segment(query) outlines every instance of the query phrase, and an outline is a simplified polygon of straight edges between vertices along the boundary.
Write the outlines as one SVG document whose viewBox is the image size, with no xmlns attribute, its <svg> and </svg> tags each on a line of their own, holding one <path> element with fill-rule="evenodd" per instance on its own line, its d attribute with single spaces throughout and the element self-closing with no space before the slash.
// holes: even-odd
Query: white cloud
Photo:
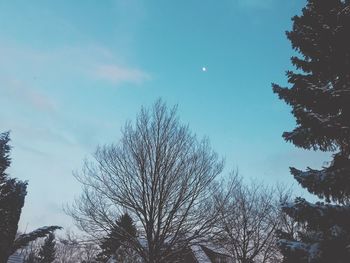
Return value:
<svg viewBox="0 0 350 263">
<path fill-rule="evenodd" d="M 147 73 L 141 70 L 136 68 L 131 68 L 123 67 L 116 65 L 111 64 L 107 65 L 101 65 L 96 67 L 95 74 L 98 78 L 106 80 L 116 84 L 128 82 L 129 83 L 140 84 L 151 79 L 151 76 Z"/>
<path fill-rule="evenodd" d="M 29 85 L 36 78 L 53 83 L 64 80 L 73 79 L 79 79 L 83 81 L 90 79 L 108 81 L 114 84 L 126 83 L 133 84 L 141 84 L 151 79 L 150 74 L 128 62 L 126 58 L 102 46 L 88 45 L 83 47 L 65 46 L 53 50 L 45 51 L 19 46 L 8 46 L 0 45 L 0 57 L 3 57 L 0 61 L 0 84 L 4 84 L 2 74 L 6 78 L 20 80 L 22 84 Z M 47 106 L 45 100 L 37 94 L 28 94 L 33 102 L 39 106 Z"/>
</svg>

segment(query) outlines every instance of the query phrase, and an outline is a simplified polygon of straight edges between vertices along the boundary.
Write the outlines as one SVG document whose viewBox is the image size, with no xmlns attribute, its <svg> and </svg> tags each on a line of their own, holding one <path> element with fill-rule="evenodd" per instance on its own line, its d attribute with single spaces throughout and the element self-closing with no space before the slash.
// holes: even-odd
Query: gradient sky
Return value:
<svg viewBox="0 0 350 263">
<path fill-rule="evenodd" d="M 159 96 L 170 105 L 178 104 L 181 121 L 189 124 L 191 129 L 201 137 L 208 136 L 214 149 L 226 159 L 226 172 L 237 167 L 244 178 L 256 178 L 269 184 L 273 184 L 278 181 L 290 184 L 294 181 L 288 171 L 289 166 L 317 168 L 329 159 L 323 154 L 299 150 L 281 139 L 282 132 L 293 128 L 295 124 L 289 108 L 272 93 L 271 82 L 286 84 L 285 70 L 291 69 L 289 58 L 293 52 L 283 32 L 291 28 L 291 17 L 299 12 L 306 1 L 250 0 L 189 0 L 167 1 L 146 0 L 84 1 L 23 1 L 0 1 L 0 131 L 11 130 L 12 160 L 11 175 L 29 181 L 28 193 L 21 220 L 21 229 L 30 230 L 38 226 L 54 224 L 69 226 L 71 221 L 62 211 L 62 205 L 71 202 L 80 192 L 80 186 L 72 176 L 72 171 L 80 170 L 84 158 L 89 156 L 99 144 L 118 142 L 120 130 L 126 120 L 133 120 L 142 105 L 150 106 Z"/>
</svg>

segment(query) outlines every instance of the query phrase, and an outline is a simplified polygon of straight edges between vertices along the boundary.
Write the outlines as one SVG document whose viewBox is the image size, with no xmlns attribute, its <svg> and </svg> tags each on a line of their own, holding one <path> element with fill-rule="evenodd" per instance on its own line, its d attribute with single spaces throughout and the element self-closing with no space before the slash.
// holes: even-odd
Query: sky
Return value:
<svg viewBox="0 0 350 263">
<path fill-rule="evenodd" d="M 285 71 L 292 68 L 289 59 L 294 53 L 284 33 L 292 27 L 291 17 L 299 13 L 304 4 L 304 0 L 287 1 L 269 0 L 185 0 L 171 1 L 141 0 L 36 1 L 13 0 L 0 2 L 0 131 L 11 130 L 12 160 L 10 175 L 28 181 L 28 192 L 20 223 L 20 230 L 28 231 L 40 226 L 55 224 L 70 228 L 72 224 L 71 219 L 63 213 L 62 206 L 71 203 L 81 190 L 72 173 L 81 169 L 84 158 L 89 158 L 98 145 L 117 143 L 121 135 L 120 131 L 126 121 L 134 120 L 142 105 L 149 107 L 160 97 L 170 106 L 177 104 L 181 122 L 189 125 L 190 129 L 200 137 L 206 136 L 210 139 L 212 148 L 227 160 L 224 173 L 236 168 L 246 180 L 257 180 L 273 186 L 276 182 L 290 184 L 294 182 L 288 167 L 293 166 L 304 170 L 307 166 L 318 168 L 330 160 L 326 154 L 301 150 L 284 141 L 281 136 L 283 132 L 292 130 L 295 124 L 289 108 L 272 93 L 271 82 L 287 85 Z"/>
</svg>

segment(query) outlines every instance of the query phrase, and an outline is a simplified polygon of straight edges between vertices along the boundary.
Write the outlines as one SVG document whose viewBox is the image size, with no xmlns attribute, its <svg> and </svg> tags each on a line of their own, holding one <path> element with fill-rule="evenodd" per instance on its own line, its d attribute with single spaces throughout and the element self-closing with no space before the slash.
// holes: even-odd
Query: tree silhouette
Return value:
<svg viewBox="0 0 350 263">
<path fill-rule="evenodd" d="M 121 215 L 117 221 L 116 221 L 114 226 L 111 230 L 107 237 L 103 239 L 100 245 L 101 251 L 97 256 L 97 260 L 100 262 L 107 262 L 109 258 L 113 256 L 117 256 L 118 249 L 124 250 L 131 246 L 127 244 L 129 239 L 135 239 L 137 235 L 137 231 L 132 219 L 127 212 L 126 214 Z M 123 253 L 118 253 L 121 254 Z"/>
<path fill-rule="evenodd" d="M 300 148 L 333 152 L 333 159 L 328 166 L 319 170 L 308 168 L 304 171 L 291 167 L 291 173 L 298 182 L 311 193 L 316 195 L 324 201 L 313 204 L 301 198 L 297 198 L 293 204 L 284 204 L 283 209 L 289 216 L 306 225 L 307 232 L 292 238 L 282 234 L 279 244 L 285 258 L 285 262 L 333 262 L 341 263 L 349 262 L 350 254 L 350 210 L 349 206 L 350 196 L 350 51 L 350 1 L 332 0 L 326 1 L 308 0 L 306 7 L 302 9 L 302 14 L 293 18 L 293 30 L 286 33 L 293 46 L 302 56 L 291 58 L 292 64 L 297 68 L 297 72 L 287 71 L 288 82 L 293 86 L 289 88 L 283 88 L 278 85 L 274 84 L 273 89 L 284 101 L 292 107 L 292 112 L 296 119 L 297 127 L 292 131 L 283 133 L 284 139 Z"/>
<path fill-rule="evenodd" d="M 11 160 L 9 156 L 11 148 L 9 145 L 10 138 L 9 137 L 9 132 L 0 133 L 0 220 L 0 263 L 6 263 L 9 256 L 15 252 L 16 250 L 25 247 L 30 242 L 40 237 L 43 237 L 55 230 L 62 228 L 57 226 L 50 226 L 41 228 L 29 233 L 17 236 L 18 224 L 20 217 L 26 194 L 27 183 L 14 178 L 10 178 L 6 172 L 6 169 L 11 165 Z"/>
<path fill-rule="evenodd" d="M 176 112 L 176 108 L 170 109 L 161 101 L 157 101 L 150 110 L 143 108 L 137 118 L 135 124 L 127 123 L 122 132 L 122 137 L 118 143 L 100 147 L 96 150 L 93 161 L 85 163 L 81 173 L 75 175 L 83 185 L 83 193 L 75 202 L 68 212 L 74 219 L 80 228 L 93 236 L 99 235 L 103 231 L 111 229 L 111 225 L 114 221 L 113 215 L 118 214 L 121 209 L 126 209 L 140 227 L 139 231 L 140 239 L 133 239 L 130 243 L 144 261 L 150 263 L 164 262 L 188 246 L 189 242 L 197 242 L 202 239 L 210 239 L 211 231 L 220 214 L 214 210 L 213 199 L 213 193 L 215 189 L 215 179 L 221 172 L 223 168 L 223 163 L 211 148 L 207 140 L 199 140 L 189 130 L 188 126 L 180 124 Z"/>
<path fill-rule="evenodd" d="M 54 261 L 56 257 L 55 252 L 56 254 L 56 248 L 55 235 L 52 233 L 50 233 L 46 238 L 44 241 L 44 243 L 41 248 L 39 252 L 40 263 L 50 263 Z"/>
</svg>

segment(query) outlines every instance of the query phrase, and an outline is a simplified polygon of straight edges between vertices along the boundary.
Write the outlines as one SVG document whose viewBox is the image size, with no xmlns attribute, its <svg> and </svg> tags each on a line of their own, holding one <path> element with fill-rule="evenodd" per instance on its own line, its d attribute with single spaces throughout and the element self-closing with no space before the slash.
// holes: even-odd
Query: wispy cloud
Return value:
<svg viewBox="0 0 350 263">
<path fill-rule="evenodd" d="M 69 144 L 78 144 L 82 147 L 88 147 L 94 143 L 92 138 L 97 134 L 102 125 L 99 118 L 97 124 L 95 119 L 90 116 L 86 119 L 86 107 L 91 105 L 90 96 L 83 97 L 88 88 L 90 93 L 99 94 L 104 92 L 99 89 L 93 91 L 89 88 L 95 87 L 96 82 L 102 82 L 104 86 L 114 87 L 120 84 L 139 85 L 151 79 L 151 75 L 137 67 L 132 66 L 124 57 L 103 46 L 93 45 L 88 45 L 80 47 L 72 46 L 64 46 L 47 50 L 41 50 L 31 47 L 13 44 L 9 45 L 2 43 L 0 47 L 0 91 L 1 95 L 0 99 L 1 117 L 7 117 L 2 122 L 2 130 L 10 129 L 22 132 L 18 136 L 25 138 L 30 135 L 40 141 L 64 143 Z M 25 129 L 33 127 L 41 129 L 30 134 Z M 78 99 L 74 99 L 72 95 L 83 94 Z M 95 85 L 85 86 L 93 81 Z M 94 106 L 100 103 L 93 101 Z M 85 128 L 75 128 L 79 126 Z M 81 130 L 85 130 L 82 135 Z"/>
<path fill-rule="evenodd" d="M 56 49 L 45 51 L 18 46 L 8 46 L 0 45 L 0 55 L 2 58 L 0 62 L 0 84 L 4 83 L 1 75 L 23 82 L 20 85 L 32 83 L 36 78 L 53 82 L 62 80 L 61 76 L 64 75 L 64 80 L 73 79 L 79 79 L 83 81 L 89 79 L 107 81 L 116 85 L 124 83 L 133 84 L 141 84 L 152 79 L 149 73 L 127 61 L 125 57 L 110 50 L 102 46 L 90 45 L 83 47 L 66 46 Z M 38 107 L 49 107 L 45 100 L 37 93 L 25 93 Z M 11 86 L 19 86 L 19 83 L 11 83 Z M 16 92 L 19 89 L 15 88 Z"/>
<path fill-rule="evenodd" d="M 111 82 L 115 84 L 124 83 L 129 82 L 127 83 L 141 84 L 151 79 L 151 77 L 148 73 L 136 68 L 129 68 L 111 64 L 109 65 L 101 65 L 96 67 L 95 73 L 98 78 L 106 80 Z"/>
<path fill-rule="evenodd" d="M 44 112 L 48 112 L 52 113 L 56 111 L 57 105 L 55 101 L 50 97 L 37 89 L 30 87 L 22 81 L 15 79 L 8 79 L 0 78 L 1 85 L 0 89 L 4 97 L 5 96 L 18 104 L 26 105 L 33 109 L 38 110 Z"/>
</svg>

